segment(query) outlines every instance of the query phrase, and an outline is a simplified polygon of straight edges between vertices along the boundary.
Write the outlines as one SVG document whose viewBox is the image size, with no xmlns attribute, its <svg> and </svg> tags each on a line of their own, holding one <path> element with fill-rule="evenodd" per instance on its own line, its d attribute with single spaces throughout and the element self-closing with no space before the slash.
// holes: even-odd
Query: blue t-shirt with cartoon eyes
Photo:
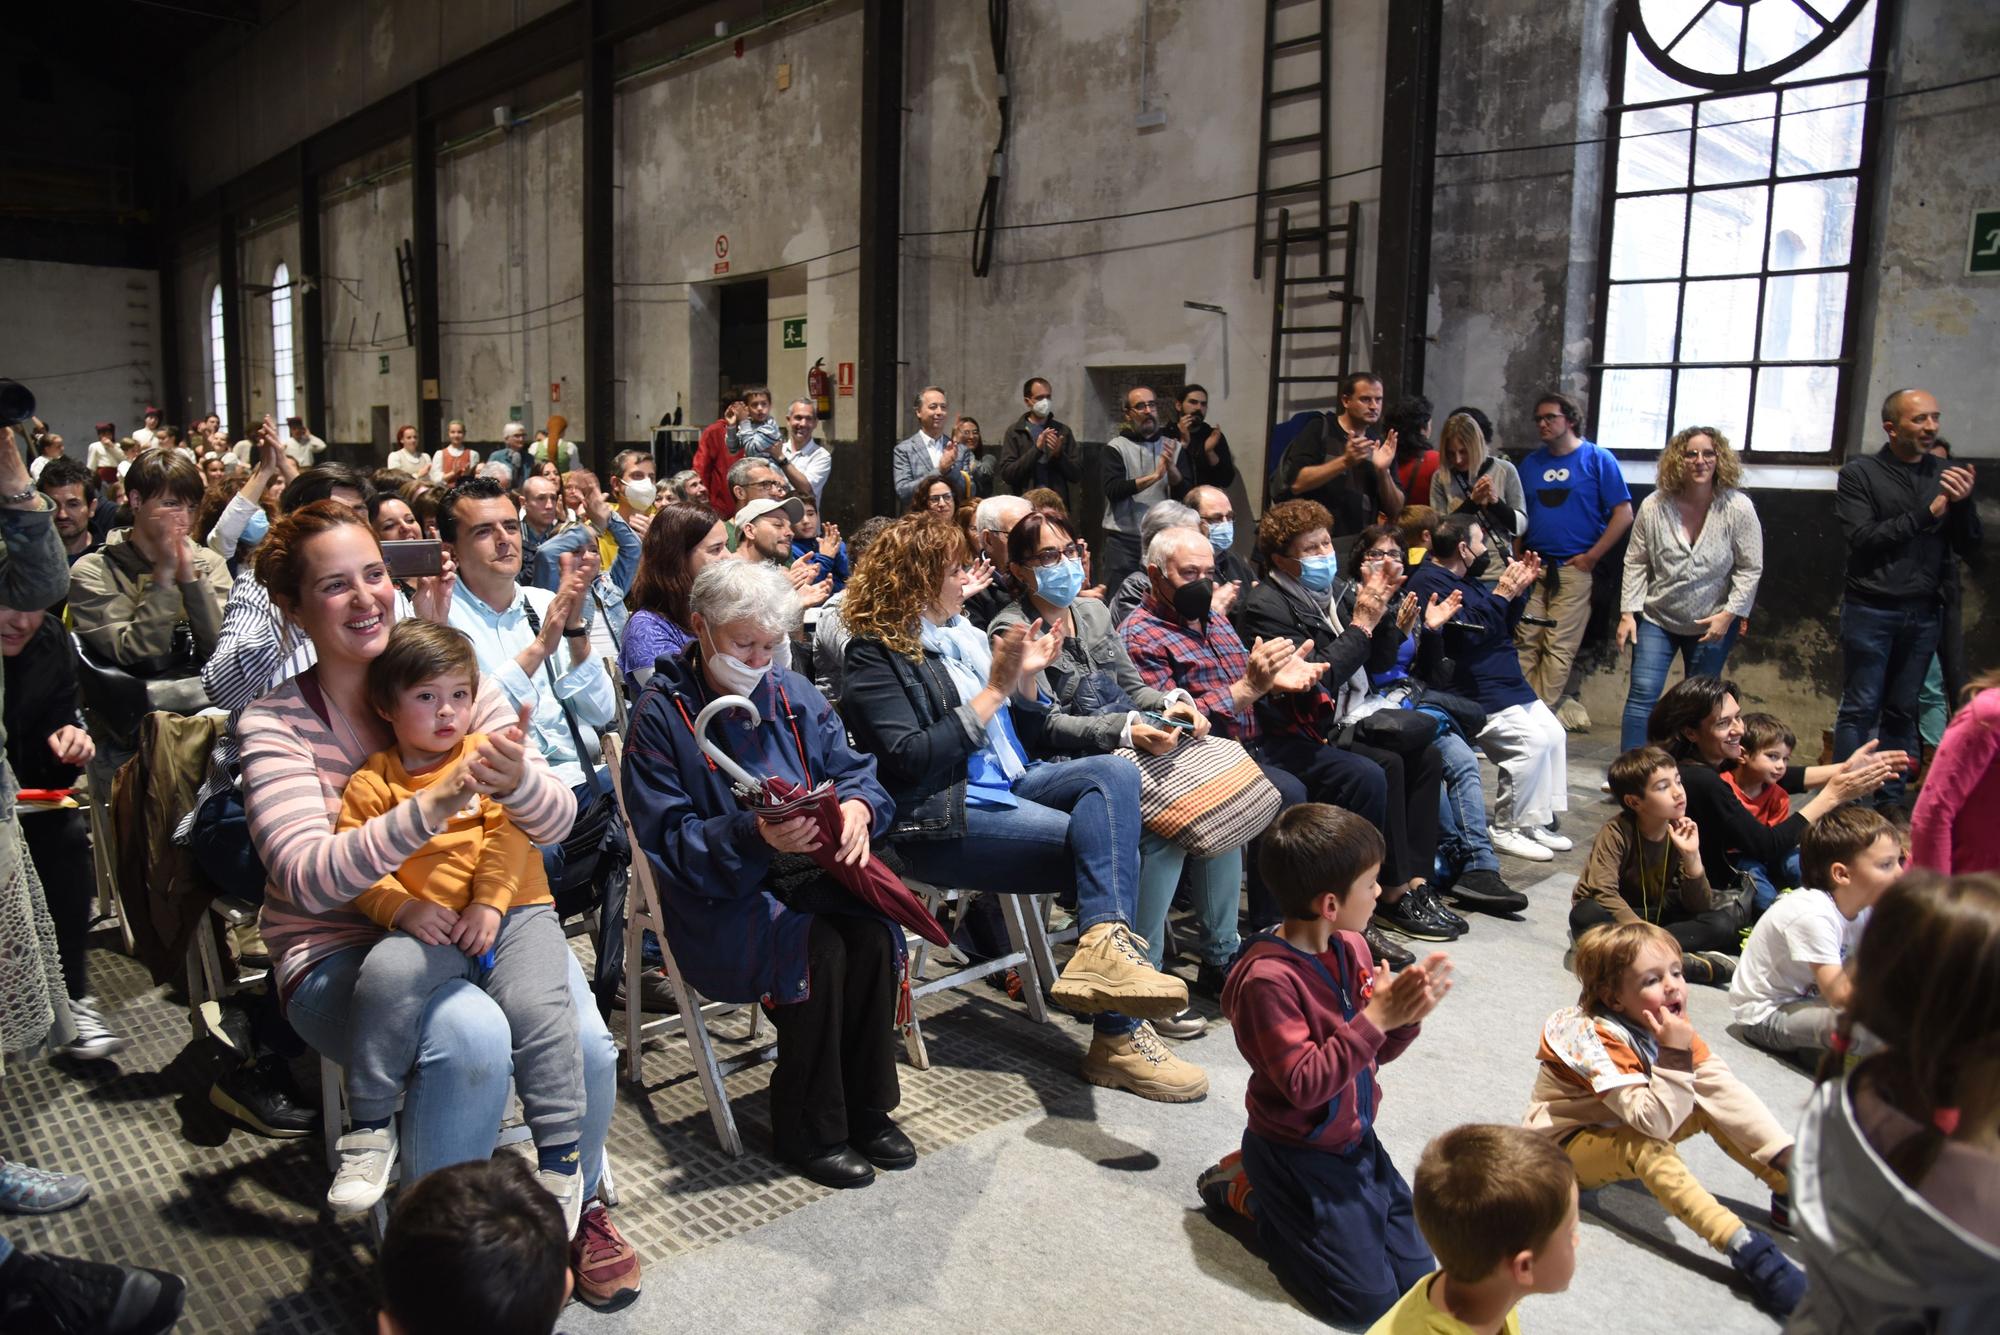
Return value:
<svg viewBox="0 0 2000 1335">
<path fill-rule="evenodd" d="M 1630 494 L 1616 457 L 1586 439 L 1572 452 L 1560 456 L 1545 448 L 1532 454 L 1520 465 L 1519 474 L 1527 505 L 1526 546 L 1546 558 L 1569 559 L 1591 548 L 1602 535 L 1615 507 L 1630 502 Z"/>
</svg>

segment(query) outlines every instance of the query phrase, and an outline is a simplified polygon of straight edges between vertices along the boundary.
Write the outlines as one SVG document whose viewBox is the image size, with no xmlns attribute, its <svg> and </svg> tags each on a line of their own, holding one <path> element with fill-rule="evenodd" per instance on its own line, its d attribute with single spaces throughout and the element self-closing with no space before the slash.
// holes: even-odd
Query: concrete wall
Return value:
<svg viewBox="0 0 2000 1335">
<path fill-rule="evenodd" d="M 11 317 L 0 322 L 0 375 L 23 383 L 37 398 L 37 414 L 65 439 L 66 453 L 83 461 L 99 420 L 112 419 L 122 433 L 141 425 L 143 407 L 156 401 L 160 381 L 158 276 L 146 270 L 0 259 L 0 301 Z"/>
<path fill-rule="evenodd" d="M 441 157 L 438 183 L 443 417 L 465 419 L 471 440 L 498 442 L 509 416 L 518 409 L 532 431 L 556 411 L 578 425 L 569 438 L 581 440 L 585 398 L 582 370 L 581 117 L 573 100 Z M 559 397 L 552 402 L 551 385 L 560 386 Z"/>
<path fill-rule="evenodd" d="M 322 229 L 328 403 L 312 426 L 329 443 L 363 443 L 372 441 L 372 408 L 388 407 L 391 427 L 415 419 L 417 403 L 416 357 L 405 330 L 396 248 L 410 236 L 411 184 L 405 147 L 337 174 L 325 184 Z"/>
</svg>

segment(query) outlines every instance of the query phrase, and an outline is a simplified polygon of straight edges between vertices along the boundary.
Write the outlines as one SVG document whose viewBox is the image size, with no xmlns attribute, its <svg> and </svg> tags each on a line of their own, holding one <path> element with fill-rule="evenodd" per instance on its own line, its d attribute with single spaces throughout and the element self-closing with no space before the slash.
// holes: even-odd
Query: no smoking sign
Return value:
<svg viewBox="0 0 2000 1335">
<path fill-rule="evenodd" d="M 730 246 L 727 234 L 718 234 L 715 240 L 714 249 L 716 260 L 713 270 L 714 275 L 720 275 L 728 273 L 730 269 L 728 258 Z"/>
</svg>

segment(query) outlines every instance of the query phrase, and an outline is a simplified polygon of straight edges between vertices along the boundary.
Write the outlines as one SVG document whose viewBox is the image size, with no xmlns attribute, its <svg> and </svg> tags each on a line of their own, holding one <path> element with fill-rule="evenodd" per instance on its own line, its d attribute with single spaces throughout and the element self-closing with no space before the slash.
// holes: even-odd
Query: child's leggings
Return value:
<svg viewBox="0 0 2000 1335">
<path fill-rule="evenodd" d="M 1672 1142 L 1650 1138 L 1625 1126 L 1609 1129 L 1587 1129 L 1570 1138 L 1565 1147 L 1575 1167 L 1580 1190 L 1590 1190 L 1618 1181 L 1639 1180 L 1665 1208 L 1721 1253 L 1744 1222 L 1703 1187 L 1676 1152 L 1674 1145 L 1699 1132 L 1706 1132 L 1729 1156 L 1778 1194 L 1789 1189 L 1784 1173 L 1758 1162 L 1711 1120 L 1705 1110 L 1697 1107 L 1674 1135 Z"/>
</svg>

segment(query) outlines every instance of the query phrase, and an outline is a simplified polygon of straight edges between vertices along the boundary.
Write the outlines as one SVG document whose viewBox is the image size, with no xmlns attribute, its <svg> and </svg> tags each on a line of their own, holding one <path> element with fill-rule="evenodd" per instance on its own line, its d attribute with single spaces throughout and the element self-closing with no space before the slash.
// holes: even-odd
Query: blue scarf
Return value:
<svg viewBox="0 0 2000 1335">
<path fill-rule="evenodd" d="M 1010 788 L 1026 770 L 1024 753 L 1012 723 L 1008 705 L 1004 701 L 987 727 L 985 744 L 968 759 L 968 800 L 983 805 L 1010 808 L 1019 805 Z M 968 702 L 986 687 L 991 665 L 990 645 L 985 635 L 960 615 L 940 624 L 922 619 L 920 639 L 925 648 L 938 654 L 962 702 Z"/>
</svg>

